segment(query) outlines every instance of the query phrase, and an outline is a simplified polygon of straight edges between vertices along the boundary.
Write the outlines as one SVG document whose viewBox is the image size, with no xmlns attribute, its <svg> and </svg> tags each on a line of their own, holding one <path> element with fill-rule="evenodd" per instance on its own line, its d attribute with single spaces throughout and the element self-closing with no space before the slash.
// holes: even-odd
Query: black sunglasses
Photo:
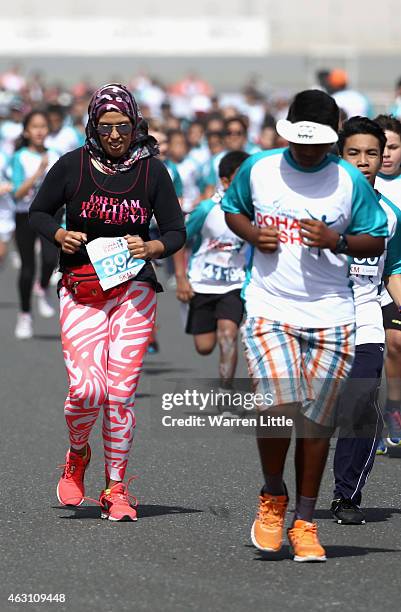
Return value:
<svg viewBox="0 0 401 612">
<path fill-rule="evenodd" d="M 106 136 L 110 136 L 115 127 L 120 136 L 126 136 L 130 134 L 132 130 L 132 126 L 131 123 L 122 123 L 120 124 L 98 124 L 97 128 L 97 132 L 101 135 Z"/>
</svg>

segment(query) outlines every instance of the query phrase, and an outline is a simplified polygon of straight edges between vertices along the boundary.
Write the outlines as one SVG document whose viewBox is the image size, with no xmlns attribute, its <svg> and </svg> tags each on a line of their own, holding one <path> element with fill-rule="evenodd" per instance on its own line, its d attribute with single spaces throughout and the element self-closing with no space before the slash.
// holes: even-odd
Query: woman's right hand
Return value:
<svg viewBox="0 0 401 612">
<path fill-rule="evenodd" d="M 55 233 L 55 239 L 61 246 L 62 251 L 67 254 L 73 254 L 77 252 L 83 244 L 87 243 L 87 236 L 84 232 L 70 231 L 65 230 L 61 228 Z"/>
<path fill-rule="evenodd" d="M 187 277 L 180 277 L 176 276 L 177 287 L 176 288 L 176 296 L 178 300 L 184 303 L 188 303 L 192 298 L 194 296 L 194 292 L 192 287 Z"/>
</svg>

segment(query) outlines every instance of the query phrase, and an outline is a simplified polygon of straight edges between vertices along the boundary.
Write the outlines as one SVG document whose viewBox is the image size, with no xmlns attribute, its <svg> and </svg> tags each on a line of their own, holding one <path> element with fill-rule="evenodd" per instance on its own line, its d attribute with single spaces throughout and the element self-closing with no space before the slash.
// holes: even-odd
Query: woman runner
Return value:
<svg viewBox="0 0 401 612">
<path fill-rule="evenodd" d="M 136 511 L 130 504 L 127 484 L 123 483 L 135 426 L 134 405 L 135 394 L 148 341 L 154 325 L 157 292 L 161 290 L 150 261 L 155 258 L 167 257 L 182 247 L 185 241 L 185 228 L 181 211 L 169 174 L 163 163 L 155 158 L 158 152 L 156 141 L 148 134 L 134 98 L 123 85 L 111 84 L 102 87 L 95 92 L 89 105 L 85 145 L 61 157 L 46 178 L 31 208 L 31 222 L 33 227 L 61 247 L 60 269 L 63 274 L 60 291 L 60 305 L 61 335 L 64 357 L 69 379 L 69 391 L 65 404 L 65 414 L 70 440 L 63 473 L 58 484 L 57 493 L 60 504 L 78 506 L 84 501 L 84 475 L 91 457 L 89 436 L 102 407 L 106 485 L 99 498 L 103 517 L 113 521 L 136 520 Z M 127 260 L 140 259 L 146 262 L 135 277 L 103 292 L 84 246 L 99 238 L 120 238 L 119 243 L 127 247 Z M 162 235 L 156 240 L 149 240 L 148 228 L 153 213 Z M 54 213 L 66 202 L 66 230 L 54 220 Z M 107 266 L 113 268 L 114 262 L 110 257 Z"/>
</svg>

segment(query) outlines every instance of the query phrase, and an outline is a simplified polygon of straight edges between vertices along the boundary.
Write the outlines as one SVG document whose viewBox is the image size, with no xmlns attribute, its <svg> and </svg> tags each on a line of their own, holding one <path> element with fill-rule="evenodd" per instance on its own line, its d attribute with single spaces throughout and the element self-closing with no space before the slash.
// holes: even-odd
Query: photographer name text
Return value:
<svg viewBox="0 0 401 612">
<path fill-rule="evenodd" d="M 174 417 L 170 415 L 164 415 L 162 418 L 162 425 L 166 427 L 253 427 L 291 427 L 293 424 L 293 420 L 284 416 L 273 416 L 262 414 L 252 417 L 228 417 L 224 415 L 212 415 L 204 416 L 192 415 L 185 417 Z"/>
</svg>

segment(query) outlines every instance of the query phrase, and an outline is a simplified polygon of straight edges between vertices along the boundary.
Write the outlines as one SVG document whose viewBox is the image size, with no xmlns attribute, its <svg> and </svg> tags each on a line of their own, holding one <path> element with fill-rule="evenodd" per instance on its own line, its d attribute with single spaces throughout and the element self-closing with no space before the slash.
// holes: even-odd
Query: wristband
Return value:
<svg viewBox="0 0 401 612">
<path fill-rule="evenodd" d="M 340 234 L 337 242 L 335 247 L 332 252 L 335 254 L 348 254 L 349 252 L 349 247 L 347 239 L 345 235 L 346 234 Z"/>
</svg>

